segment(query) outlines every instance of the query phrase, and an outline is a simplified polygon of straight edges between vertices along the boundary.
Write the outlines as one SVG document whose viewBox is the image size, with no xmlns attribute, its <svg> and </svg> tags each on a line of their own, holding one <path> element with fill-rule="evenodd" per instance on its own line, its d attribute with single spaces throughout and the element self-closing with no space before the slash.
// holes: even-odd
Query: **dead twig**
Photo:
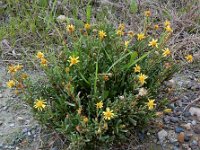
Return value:
<svg viewBox="0 0 200 150">
<path fill-rule="evenodd" d="M 192 101 L 184 108 L 183 112 L 184 112 L 190 108 L 193 104 L 199 101 L 200 101 L 200 95 L 199 97 Z"/>
</svg>

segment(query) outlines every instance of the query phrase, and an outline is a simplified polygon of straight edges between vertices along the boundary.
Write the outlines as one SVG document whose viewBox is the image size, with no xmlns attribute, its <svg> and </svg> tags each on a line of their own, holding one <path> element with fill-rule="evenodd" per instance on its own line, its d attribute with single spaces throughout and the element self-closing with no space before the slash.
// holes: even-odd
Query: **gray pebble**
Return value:
<svg viewBox="0 0 200 150">
<path fill-rule="evenodd" d="M 184 132 L 184 129 L 180 127 L 175 127 L 175 132 L 177 133 Z"/>
<path fill-rule="evenodd" d="M 171 117 L 167 116 L 163 118 L 164 122 L 167 124 L 171 123 L 170 122 L 170 118 Z"/>
<path fill-rule="evenodd" d="M 158 132 L 158 138 L 161 143 L 165 140 L 168 134 L 163 128 L 162 130 Z"/>
<path fill-rule="evenodd" d="M 28 132 L 28 136 L 32 135 L 31 134 L 31 132 Z"/>
<path fill-rule="evenodd" d="M 184 116 L 187 117 L 191 116 L 191 113 L 187 111 L 187 112 L 184 113 Z"/>
<path fill-rule="evenodd" d="M 190 140 L 190 136 L 186 135 L 184 137 L 184 141 L 187 142 L 191 141 Z"/>
<path fill-rule="evenodd" d="M 13 123 L 8 126 L 13 127 L 16 125 Z"/>
<path fill-rule="evenodd" d="M 197 123 L 196 120 L 192 120 L 191 124 L 194 125 L 198 124 Z"/>
<path fill-rule="evenodd" d="M 179 119 L 178 117 L 171 117 L 170 120 L 171 122 L 176 123 L 180 120 Z"/>
<path fill-rule="evenodd" d="M 22 133 L 27 133 L 28 131 L 27 127 L 26 129 L 25 127 L 22 131 Z"/>
<path fill-rule="evenodd" d="M 199 143 L 195 140 L 193 140 L 191 144 L 191 146 L 197 146 L 198 144 Z"/>
</svg>

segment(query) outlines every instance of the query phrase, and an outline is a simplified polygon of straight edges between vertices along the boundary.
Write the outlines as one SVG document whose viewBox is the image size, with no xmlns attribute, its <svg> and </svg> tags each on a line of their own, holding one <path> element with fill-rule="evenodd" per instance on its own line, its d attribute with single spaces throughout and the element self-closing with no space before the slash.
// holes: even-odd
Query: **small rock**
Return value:
<svg viewBox="0 0 200 150">
<path fill-rule="evenodd" d="M 169 124 L 170 122 L 170 118 L 171 117 L 167 116 L 163 118 L 164 123 Z"/>
<path fill-rule="evenodd" d="M 13 127 L 16 125 L 13 123 L 8 126 Z"/>
<path fill-rule="evenodd" d="M 172 103 L 168 105 L 169 108 L 174 109 L 175 107 L 174 103 Z"/>
<path fill-rule="evenodd" d="M 20 117 L 17 117 L 17 121 L 21 123 L 25 122 L 24 118 Z"/>
<path fill-rule="evenodd" d="M 28 131 L 27 127 L 26 129 L 25 127 L 23 130 L 22 128 L 22 133 L 27 133 Z"/>
<path fill-rule="evenodd" d="M 64 15 L 59 15 L 57 18 L 58 23 L 59 22 L 63 22 L 66 21 L 67 17 Z"/>
<path fill-rule="evenodd" d="M 200 85 L 195 85 L 190 88 L 193 90 L 199 90 L 200 89 Z"/>
<path fill-rule="evenodd" d="M 170 88 L 174 88 L 176 85 L 175 81 L 172 79 L 166 82 L 166 86 Z"/>
<path fill-rule="evenodd" d="M 191 144 L 191 146 L 197 146 L 198 144 L 199 143 L 195 140 L 193 140 Z"/>
<path fill-rule="evenodd" d="M 179 147 L 175 146 L 174 145 L 173 150 L 180 150 Z"/>
<path fill-rule="evenodd" d="M 3 111 L 6 111 L 8 108 L 8 106 L 4 106 L 3 109 Z"/>
<path fill-rule="evenodd" d="M 180 120 L 179 119 L 178 117 L 171 117 L 170 120 L 171 122 L 176 123 Z"/>
<path fill-rule="evenodd" d="M 184 136 L 185 138 L 184 132 L 181 132 L 177 137 L 178 141 L 181 143 L 185 142 L 184 141 Z"/>
<path fill-rule="evenodd" d="M 31 132 L 26 133 L 28 134 L 29 137 L 31 134 Z"/>
<path fill-rule="evenodd" d="M 196 120 L 192 120 L 191 124 L 195 126 L 197 124 Z"/>
<path fill-rule="evenodd" d="M 183 105 L 182 101 L 180 100 L 181 101 L 177 101 L 176 104 L 177 106 L 182 107 Z"/>
<path fill-rule="evenodd" d="M 186 135 L 184 137 L 184 141 L 187 142 L 191 141 L 190 140 L 190 136 Z"/>
<path fill-rule="evenodd" d="M 199 117 L 200 117 L 200 108 L 195 107 L 191 107 L 189 110 L 189 111 L 193 117 L 195 115 Z"/>
<path fill-rule="evenodd" d="M 185 128 L 187 130 L 191 130 L 191 123 L 189 123 L 181 125 L 181 127 Z"/>
<path fill-rule="evenodd" d="M 186 118 L 187 117 L 191 116 L 191 113 L 190 112 L 186 112 L 183 114 Z"/>
<path fill-rule="evenodd" d="M 144 133 L 145 132 L 139 132 L 138 135 L 140 140 L 143 141 L 145 136 Z"/>
<path fill-rule="evenodd" d="M 0 94 L 0 98 L 3 98 L 3 96 L 4 95 Z"/>
<path fill-rule="evenodd" d="M 176 133 L 172 130 L 169 130 L 168 132 L 168 136 L 167 137 L 171 144 L 172 143 L 177 142 L 177 137 Z"/>
<path fill-rule="evenodd" d="M 182 147 L 185 149 L 190 150 L 192 149 L 190 149 L 188 144 L 182 144 Z"/>
<path fill-rule="evenodd" d="M 163 128 L 162 130 L 158 132 L 158 138 L 161 143 L 164 141 L 168 134 Z"/>
<path fill-rule="evenodd" d="M 3 123 L 2 120 L 1 122 L 0 120 L 0 127 Z"/>
<path fill-rule="evenodd" d="M 196 134 L 200 134 L 200 126 L 195 126 L 193 129 L 193 130 Z"/>
<path fill-rule="evenodd" d="M 175 132 L 178 133 L 184 132 L 184 129 L 180 127 L 175 127 Z"/>
<path fill-rule="evenodd" d="M 185 82 L 186 84 L 185 85 L 187 89 L 191 89 L 191 88 L 193 85 L 194 84 L 190 81 Z"/>
</svg>

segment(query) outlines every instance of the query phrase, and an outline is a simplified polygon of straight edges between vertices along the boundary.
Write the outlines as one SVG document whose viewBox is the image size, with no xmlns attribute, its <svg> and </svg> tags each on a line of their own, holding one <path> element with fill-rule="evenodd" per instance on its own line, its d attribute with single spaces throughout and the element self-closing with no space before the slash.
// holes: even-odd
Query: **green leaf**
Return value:
<svg viewBox="0 0 200 150">
<path fill-rule="evenodd" d="M 133 119 L 130 117 L 128 117 L 128 119 L 130 122 L 131 123 L 135 126 L 137 125 L 137 121 Z"/>
<path fill-rule="evenodd" d="M 39 0 L 38 6 L 39 5 L 41 7 L 46 8 L 48 5 L 48 0 Z"/>
<path fill-rule="evenodd" d="M 131 54 L 133 53 L 131 52 L 130 52 L 126 54 L 119 59 L 115 62 L 113 63 L 111 67 L 107 70 L 107 73 L 110 72 L 111 69 L 117 64 L 127 57 Z"/>
<path fill-rule="evenodd" d="M 135 50 L 131 55 L 130 61 L 128 65 L 128 66 L 132 64 L 136 58 L 137 58 L 138 54 Z"/>
<path fill-rule="evenodd" d="M 90 85 L 89 81 L 85 78 L 81 72 L 79 72 L 79 74 L 84 81 L 89 85 Z"/>
<path fill-rule="evenodd" d="M 92 8 L 91 10 L 92 7 L 89 5 L 90 4 L 89 2 L 87 6 L 86 9 L 86 15 L 87 23 L 90 23 L 91 15 Z"/>
<path fill-rule="evenodd" d="M 130 7 L 131 14 L 132 13 L 136 13 L 138 10 L 138 5 L 136 0 L 131 0 Z"/>
<path fill-rule="evenodd" d="M 109 91 L 104 91 L 103 99 L 106 99 L 108 97 L 109 93 Z"/>
<path fill-rule="evenodd" d="M 125 68 L 122 69 L 127 69 L 127 70 L 137 63 L 138 62 L 142 60 L 148 56 L 151 52 L 152 51 L 150 51 L 146 53 L 139 58 L 134 61 L 131 63 L 123 67 Z"/>
<path fill-rule="evenodd" d="M 96 94 L 97 90 L 97 86 L 98 72 L 98 62 L 96 62 L 96 68 L 95 75 L 94 88 L 94 94 Z"/>
</svg>

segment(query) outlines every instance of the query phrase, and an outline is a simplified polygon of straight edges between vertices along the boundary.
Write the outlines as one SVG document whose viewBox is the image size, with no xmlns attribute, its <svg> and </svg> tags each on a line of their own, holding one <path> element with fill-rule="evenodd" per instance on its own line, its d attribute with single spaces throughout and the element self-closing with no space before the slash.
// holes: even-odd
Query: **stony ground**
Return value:
<svg viewBox="0 0 200 150">
<path fill-rule="evenodd" d="M 5 83 L 7 79 L 6 74 L 6 67 L 1 64 L 0 65 L 0 150 L 9 149 L 19 149 L 28 150 L 37 149 L 36 145 L 35 143 L 33 148 L 33 144 L 29 144 L 37 140 L 37 133 L 38 135 L 40 129 L 37 123 L 33 118 L 31 114 L 31 112 L 28 106 L 23 103 L 22 100 L 15 96 L 14 96 L 13 92 L 6 88 L 6 84 Z"/>
<path fill-rule="evenodd" d="M 176 150 L 200 150 L 200 100 L 191 105 L 189 105 L 188 109 L 184 110 L 192 101 L 197 100 L 200 96 L 200 70 L 197 64 L 196 67 L 184 69 L 173 76 L 173 78 L 165 83 L 166 88 L 163 92 L 163 94 L 167 95 L 170 102 L 169 106 L 174 112 L 167 114 L 161 114 L 160 118 L 155 121 L 158 126 L 153 132 L 146 132 L 139 135 L 140 140 L 143 141 L 143 144 L 137 146 L 129 144 L 129 149 L 142 149 L 140 150 L 149 149 Z M 41 146 L 41 128 L 34 119 L 31 114 L 30 108 L 22 102 L 22 100 L 15 96 L 14 96 L 13 92 L 6 88 L 6 84 L 5 83 L 7 79 L 6 72 L 6 65 L 5 67 L 2 62 L 0 65 L 0 150 L 14 149 L 27 150 L 38 150 Z M 51 148 L 49 147 L 45 149 L 50 149 L 57 150 L 58 148 L 53 147 Z M 151 144 L 150 149 L 147 143 L 145 143 L 147 141 Z"/>
</svg>

